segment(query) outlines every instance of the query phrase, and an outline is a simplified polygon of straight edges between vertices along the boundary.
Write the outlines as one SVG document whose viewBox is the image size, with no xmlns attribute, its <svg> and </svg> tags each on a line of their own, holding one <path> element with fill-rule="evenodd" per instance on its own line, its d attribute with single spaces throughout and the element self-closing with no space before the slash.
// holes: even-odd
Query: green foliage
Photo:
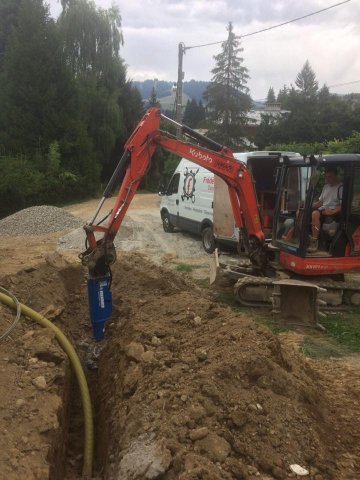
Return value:
<svg viewBox="0 0 360 480">
<path fill-rule="evenodd" d="M 297 88 L 285 86 L 280 90 L 277 96 L 277 100 L 286 112 L 277 117 L 264 114 L 255 137 L 255 142 L 261 150 L 269 145 L 294 143 L 307 144 L 316 144 L 316 149 L 312 153 L 319 153 L 324 150 L 320 144 L 329 142 L 332 138 L 346 138 L 354 131 L 360 131 L 360 94 L 354 94 L 341 96 L 330 93 L 326 85 L 319 89 L 315 74 L 308 61 L 296 77 L 295 84 Z"/>
<path fill-rule="evenodd" d="M 123 38 L 121 30 L 121 18 L 119 10 L 117 6 L 113 6 L 107 10 L 96 7 L 95 3 L 87 0 L 73 0 L 75 1 L 63 3 L 63 11 L 59 19 L 59 27 L 63 41 L 64 53 L 68 64 L 74 75 L 94 75 L 98 78 L 111 74 L 113 67 L 113 58 L 119 59 L 119 53 L 120 47 L 123 43 Z"/>
<path fill-rule="evenodd" d="M 360 153 L 360 132 L 354 132 L 351 136 L 343 140 L 339 140 L 335 139 L 327 142 L 301 143 L 276 143 L 266 147 L 266 150 L 271 151 L 288 151 L 297 152 L 303 155 L 317 154 L 353 153 Z"/>
<path fill-rule="evenodd" d="M 349 353 L 349 350 L 345 348 L 326 338 L 320 338 L 305 336 L 302 341 L 300 347 L 300 351 L 306 356 L 314 358 L 327 358 L 332 357 L 334 358 L 343 356 Z"/>
<path fill-rule="evenodd" d="M 181 262 L 177 264 L 176 269 L 177 271 L 182 272 L 190 273 L 191 272 L 195 269 L 197 269 L 202 267 L 202 265 L 195 265 Z"/>
<path fill-rule="evenodd" d="M 312 97 L 316 95 L 318 88 L 318 83 L 316 79 L 316 76 L 307 59 L 302 69 L 298 74 L 295 81 L 295 85 L 299 88 L 300 92 L 307 97 Z"/>
<path fill-rule="evenodd" d="M 205 110 L 201 101 L 198 104 L 195 99 L 189 100 L 187 104 L 184 112 L 183 123 L 188 126 L 192 128 L 198 128 L 205 119 Z"/>
<path fill-rule="evenodd" d="M 61 156 L 60 153 L 59 148 L 59 144 L 56 140 L 49 145 L 47 171 L 49 175 L 54 176 L 58 174 L 59 173 Z"/>
<path fill-rule="evenodd" d="M 352 352 L 360 352 L 360 321 L 359 312 L 354 312 L 353 313 L 337 314 L 336 316 L 330 315 L 326 315 L 328 316 L 320 321 L 324 326 L 328 335 L 347 348 Z"/>
<path fill-rule="evenodd" d="M 213 75 L 212 79 L 204 95 L 207 102 L 209 114 L 209 136 L 212 138 L 229 146 L 238 147 L 241 143 L 240 137 L 243 135 L 243 128 L 246 123 L 246 113 L 251 109 L 251 101 L 246 84 L 249 77 L 247 68 L 242 65 L 244 60 L 240 55 L 243 50 L 240 46 L 240 42 L 233 31 L 232 23 L 230 22 L 228 26 L 228 39 L 222 43 L 222 52 L 214 57 L 216 65 L 212 71 Z"/>
<path fill-rule="evenodd" d="M 4 170 L 0 192 L 1 215 L 29 204 L 43 202 L 59 203 L 98 193 L 101 178 L 105 181 L 110 177 L 121 153 L 123 145 L 142 114 L 143 106 L 139 92 L 126 78 L 126 68 L 120 56 L 120 48 L 123 42 L 120 13 L 117 7 L 101 10 L 90 0 L 62 0 L 63 11 L 56 23 L 50 16 L 45 0 L 0 0 L 0 150 L 4 156 L 1 160 Z M 29 181 L 29 189 L 24 186 Z"/>
<path fill-rule="evenodd" d="M 149 107 L 155 107 L 160 108 L 160 103 L 157 97 L 157 93 L 155 87 L 153 86 L 152 88 L 151 95 L 148 101 Z"/>
<path fill-rule="evenodd" d="M 276 101 L 275 94 L 273 87 L 270 87 L 267 95 L 267 99 L 266 102 L 269 103 L 274 103 Z"/>
</svg>

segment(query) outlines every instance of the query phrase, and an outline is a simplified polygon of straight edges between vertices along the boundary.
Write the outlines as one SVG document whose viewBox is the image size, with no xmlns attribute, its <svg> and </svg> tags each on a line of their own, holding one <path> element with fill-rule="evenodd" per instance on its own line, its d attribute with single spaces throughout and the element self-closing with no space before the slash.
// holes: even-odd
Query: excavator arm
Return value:
<svg viewBox="0 0 360 480">
<path fill-rule="evenodd" d="M 190 160 L 219 176 L 227 183 L 236 227 L 240 229 L 250 259 L 260 268 L 264 268 L 267 257 L 265 253 L 264 236 L 260 220 L 256 196 L 251 175 L 245 164 L 235 159 L 231 150 L 199 134 L 188 127 L 180 125 L 161 114 L 159 109 L 151 108 L 145 114 L 126 143 L 123 154 L 106 188 L 93 218 L 85 227 L 87 250 L 80 255 L 82 262 L 89 269 L 88 286 L 90 312 L 96 340 L 100 340 L 103 336 L 105 322 L 111 315 L 111 275 L 110 266 L 116 259 L 114 240 L 130 204 L 143 178 L 150 166 L 152 156 L 158 147 Z M 160 129 L 161 117 L 181 128 L 184 134 L 205 147 L 183 141 Z M 120 188 L 113 209 L 106 218 L 96 222 L 103 204 L 119 182 Z"/>
</svg>

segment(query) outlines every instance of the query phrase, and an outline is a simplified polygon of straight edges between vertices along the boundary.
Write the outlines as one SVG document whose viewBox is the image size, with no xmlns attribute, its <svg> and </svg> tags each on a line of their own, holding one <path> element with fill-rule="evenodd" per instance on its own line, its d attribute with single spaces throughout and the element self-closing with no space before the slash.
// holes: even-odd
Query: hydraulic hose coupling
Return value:
<svg viewBox="0 0 360 480">
<path fill-rule="evenodd" d="M 105 322 L 110 318 L 112 311 L 112 294 L 110 288 L 110 275 L 101 277 L 93 277 L 89 274 L 87 281 L 88 290 L 89 312 L 93 330 L 93 334 L 96 341 L 100 341 L 103 339 L 105 330 Z"/>
</svg>

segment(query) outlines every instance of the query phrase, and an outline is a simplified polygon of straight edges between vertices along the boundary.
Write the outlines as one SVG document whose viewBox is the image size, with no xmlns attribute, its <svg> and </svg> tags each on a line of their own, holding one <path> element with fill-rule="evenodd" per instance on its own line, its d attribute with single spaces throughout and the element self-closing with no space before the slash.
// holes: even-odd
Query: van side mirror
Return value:
<svg viewBox="0 0 360 480">
<path fill-rule="evenodd" d="M 159 196 L 163 196 L 166 195 L 165 186 L 162 184 L 160 184 L 159 187 L 159 193 L 158 191 Z"/>
</svg>

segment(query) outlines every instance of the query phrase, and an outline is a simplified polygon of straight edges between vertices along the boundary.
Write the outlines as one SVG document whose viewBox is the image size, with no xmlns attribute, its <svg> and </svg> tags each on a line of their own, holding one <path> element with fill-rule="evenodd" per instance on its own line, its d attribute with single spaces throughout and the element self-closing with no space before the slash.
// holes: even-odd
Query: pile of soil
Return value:
<svg viewBox="0 0 360 480">
<path fill-rule="evenodd" d="M 343 450 L 341 436 L 324 394 L 319 386 L 319 378 L 303 357 L 286 347 L 265 327 L 214 302 L 199 289 L 177 275 L 147 263 L 143 258 L 134 256 L 129 259 L 120 259 L 114 273 L 113 294 L 118 308 L 108 329 L 108 340 L 101 359 L 99 381 L 102 394 L 102 443 L 107 460 L 105 464 L 105 478 L 120 480 L 148 479 L 245 479 L 256 478 L 279 479 L 295 477 L 289 466 L 297 464 L 307 469 L 314 480 L 355 478 L 356 464 L 345 472 L 338 468 L 337 459 Z"/>
<path fill-rule="evenodd" d="M 267 328 L 218 304 L 210 294 L 178 274 L 153 265 L 139 255 L 122 254 L 113 271 L 114 314 L 107 325 L 106 339 L 102 344 L 100 360 L 90 353 L 95 351 L 88 318 L 85 273 L 80 265 L 67 265 L 55 256 L 46 264 L 3 278 L 0 283 L 14 292 L 21 301 L 49 317 L 66 332 L 83 358 L 89 379 L 95 408 L 96 478 L 111 480 L 182 480 L 275 479 L 298 478 L 289 468 L 296 463 L 310 472 L 305 478 L 316 480 L 356 480 L 359 470 L 359 420 L 354 404 L 350 413 L 327 392 L 332 389 L 330 372 L 316 372 L 305 358 L 280 342 Z M 0 428 L 5 435 L 0 436 L 0 470 L 10 480 L 22 478 L 59 478 L 73 479 L 81 477 L 83 429 L 79 394 L 74 389 L 77 417 L 68 418 L 68 363 L 53 337 L 27 320 L 22 320 L 8 341 L 1 345 L 0 367 L 2 371 L 0 389 L 3 407 L 0 414 Z M 358 386 L 344 378 L 342 386 L 349 400 L 346 408 L 355 401 Z M 44 376 L 45 384 L 37 385 L 34 379 Z"/>
</svg>

